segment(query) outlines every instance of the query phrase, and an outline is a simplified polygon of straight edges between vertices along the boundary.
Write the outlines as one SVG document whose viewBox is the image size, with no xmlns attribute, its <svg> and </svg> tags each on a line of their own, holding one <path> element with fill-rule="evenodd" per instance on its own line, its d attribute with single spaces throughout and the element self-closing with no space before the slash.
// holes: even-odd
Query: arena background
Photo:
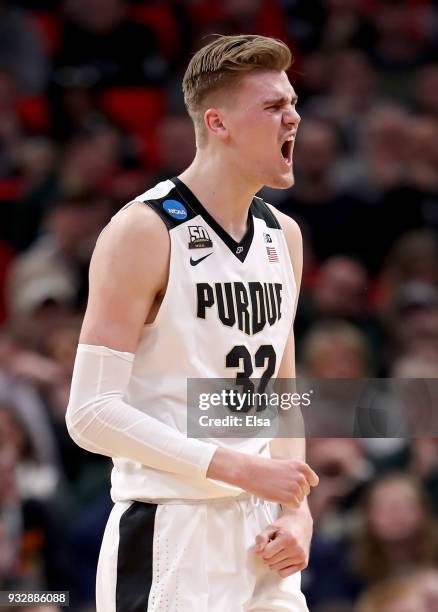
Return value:
<svg viewBox="0 0 438 612">
<path fill-rule="evenodd" d="M 388 377 L 438 377 L 438 2 L 431 0 L 182 0 L 151 2 L 112 0 L 4 0 L 0 6 L 0 589 L 70 590 L 72 611 L 93 611 L 95 566 L 109 507 L 109 460 L 80 450 L 67 436 L 64 419 L 75 352 L 87 294 L 87 268 L 97 235 L 117 209 L 163 177 L 172 177 L 189 164 L 195 151 L 192 127 L 182 105 L 181 78 L 190 56 L 215 33 L 258 33 L 277 37 L 289 43 L 296 59 L 289 74 L 299 96 L 298 110 L 302 118 L 295 149 L 296 187 L 286 192 L 265 191 L 265 198 L 300 222 L 305 241 L 305 266 L 296 326 L 298 373 L 323 378 Z M 315 524 L 311 562 L 302 579 L 311 612 L 432 612 L 438 610 L 438 445 L 435 439 L 399 440 L 318 439 L 308 442 L 308 459 L 322 480 L 310 498 Z"/>
</svg>

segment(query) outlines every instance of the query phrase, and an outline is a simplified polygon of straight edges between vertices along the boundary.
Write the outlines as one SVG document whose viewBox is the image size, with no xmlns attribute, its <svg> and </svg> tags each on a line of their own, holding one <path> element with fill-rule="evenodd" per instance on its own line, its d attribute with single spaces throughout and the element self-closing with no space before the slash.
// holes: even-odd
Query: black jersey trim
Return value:
<svg viewBox="0 0 438 612">
<path fill-rule="evenodd" d="M 252 204 L 248 214 L 248 229 L 244 236 L 240 242 L 235 241 L 209 213 L 193 193 L 177 176 L 170 180 L 175 184 L 177 191 L 191 209 L 202 217 L 221 239 L 234 255 L 243 263 L 245 260 L 250 249 L 254 235 L 254 225 L 252 209 Z"/>
<path fill-rule="evenodd" d="M 281 226 L 278 221 L 275 215 L 269 207 L 262 198 L 255 197 L 251 206 L 252 212 L 254 216 L 263 220 L 266 224 L 268 228 L 281 230 Z"/>
<path fill-rule="evenodd" d="M 116 612 L 144 612 L 148 607 L 148 601 L 152 584 L 153 572 L 153 547 L 154 527 L 157 505 L 134 501 L 123 514 L 119 524 L 119 539 L 117 569 L 116 598 Z"/>
<path fill-rule="evenodd" d="M 171 188 L 166 195 L 160 198 L 141 200 L 141 201 L 155 211 L 165 224 L 169 231 L 192 219 L 197 215 L 186 202 L 181 202 L 182 198 L 175 188 Z M 186 213 L 186 215 L 181 218 L 177 218 L 163 207 L 169 201 L 173 201 L 184 206 Z"/>
</svg>

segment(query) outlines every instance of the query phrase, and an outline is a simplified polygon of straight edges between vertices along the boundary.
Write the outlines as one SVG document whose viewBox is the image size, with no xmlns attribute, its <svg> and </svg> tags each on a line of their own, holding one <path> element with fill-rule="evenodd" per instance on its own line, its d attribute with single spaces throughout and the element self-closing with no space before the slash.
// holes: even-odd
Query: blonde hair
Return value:
<svg viewBox="0 0 438 612">
<path fill-rule="evenodd" d="M 259 70 L 271 70 L 286 71 L 293 61 L 291 53 L 286 44 L 277 39 L 256 35 L 237 35 L 233 36 L 219 36 L 209 44 L 201 48 L 192 58 L 184 75 L 182 84 L 185 104 L 188 112 L 194 123 L 198 144 L 205 140 L 205 132 L 202 115 L 203 104 L 208 96 L 220 90 L 228 90 L 235 85 L 244 74 Z"/>
</svg>

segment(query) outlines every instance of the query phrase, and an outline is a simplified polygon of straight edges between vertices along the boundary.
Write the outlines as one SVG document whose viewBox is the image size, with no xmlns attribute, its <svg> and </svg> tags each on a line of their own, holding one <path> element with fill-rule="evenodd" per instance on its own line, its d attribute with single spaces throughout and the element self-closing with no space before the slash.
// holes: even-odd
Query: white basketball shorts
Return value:
<svg viewBox="0 0 438 612">
<path fill-rule="evenodd" d="M 113 508 L 106 527 L 98 563 L 96 595 L 98 612 L 307 612 L 308 608 L 300 588 L 300 573 L 282 579 L 267 567 L 254 552 L 255 536 L 278 517 L 280 510 L 278 505 L 247 496 L 242 497 L 200 501 L 173 500 L 165 503 L 117 502 Z"/>
</svg>

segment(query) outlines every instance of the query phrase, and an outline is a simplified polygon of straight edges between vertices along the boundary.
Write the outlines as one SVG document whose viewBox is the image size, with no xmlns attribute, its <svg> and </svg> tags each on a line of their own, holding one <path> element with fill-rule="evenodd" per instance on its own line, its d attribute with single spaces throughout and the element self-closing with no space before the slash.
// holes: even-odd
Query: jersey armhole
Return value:
<svg viewBox="0 0 438 612">
<path fill-rule="evenodd" d="M 282 230 L 281 226 L 277 218 L 268 205 L 262 198 L 255 196 L 253 202 L 253 212 L 254 216 L 263 219 L 267 226 L 269 228 Z"/>
<path fill-rule="evenodd" d="M 271 218 L 277 229 L 282 230 L 281 224 L 280 223 L 278 219 L 268 204 L 264 202 L 264 204 Z"/>
<path fill-rule="evenodd" d="M 153 203 L 150 201 L 146 200 L 141 202 L 147 206 L 153 211 L 157 214 L 157 215 L 163 222 L 169 232 L 175 226 L 172 222 L 168 215 L 157 206 Z"/>
</svg>

